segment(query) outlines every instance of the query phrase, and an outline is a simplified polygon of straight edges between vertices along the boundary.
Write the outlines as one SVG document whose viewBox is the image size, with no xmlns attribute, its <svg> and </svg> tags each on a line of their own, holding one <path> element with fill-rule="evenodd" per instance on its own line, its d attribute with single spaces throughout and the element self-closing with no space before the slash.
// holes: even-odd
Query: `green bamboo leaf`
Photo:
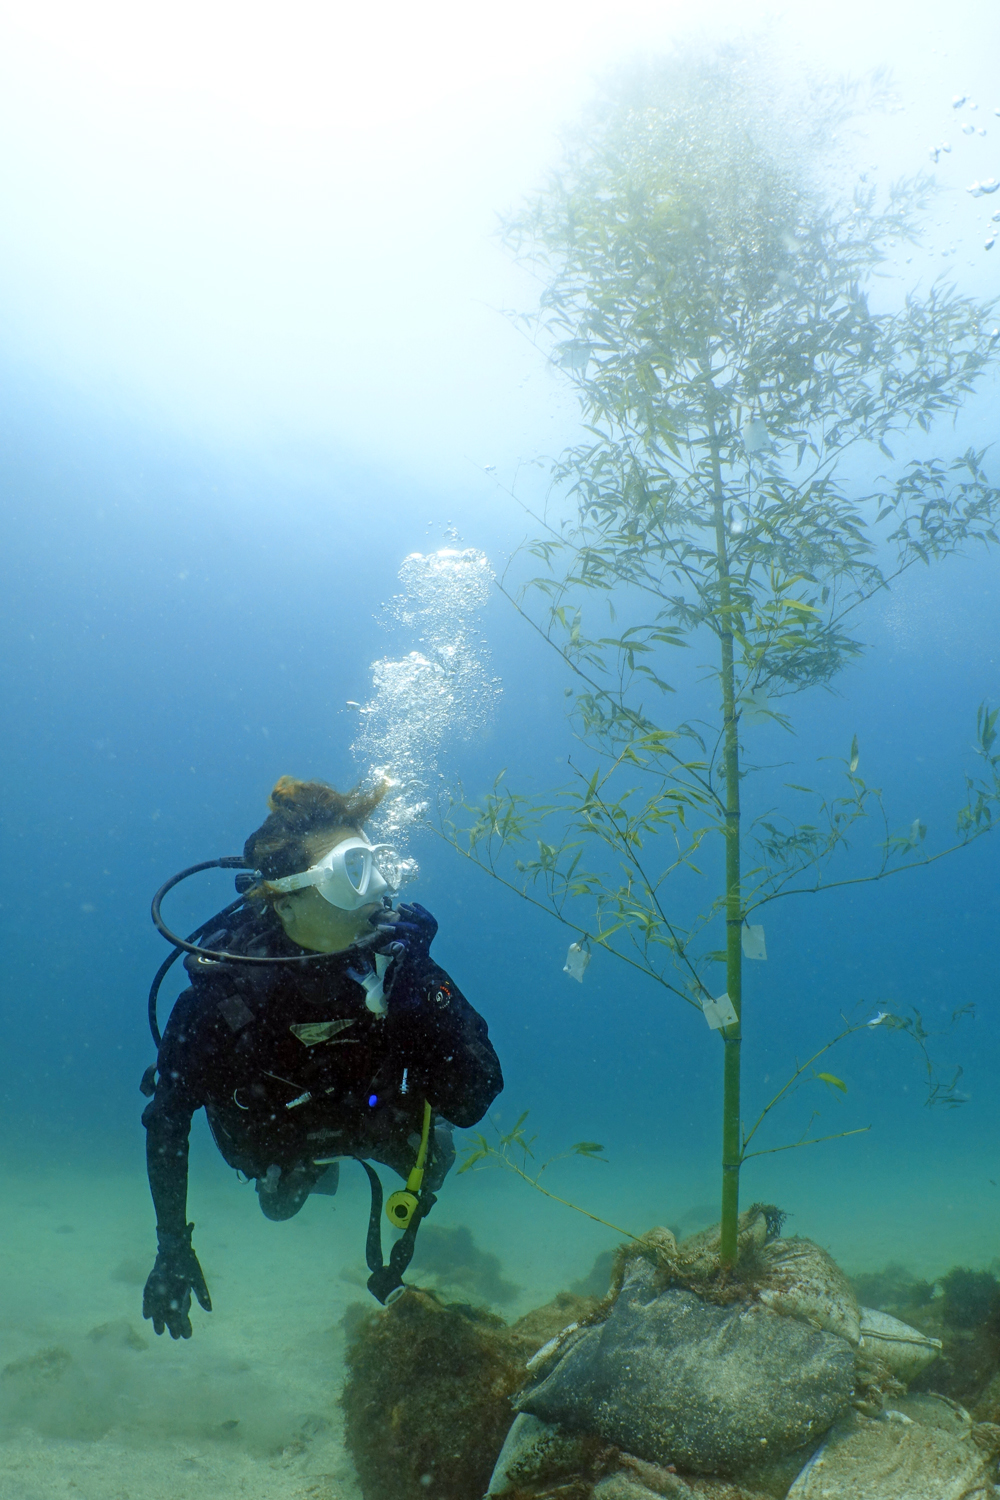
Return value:
<svg viewBox="0 0 1000 1500">
<path fill-rule="evenodd" d="M 836 1089 L 846 1094 L 848 1090 L 845 1082 L 836 1076 L 826 1072 L 818 1072 L 813 1076 L 822 1081 L 828 1086 Z"/>
<path fill-rule="evenodd" d="M 605 1149 L 604 1145 L 597 1143 L 584 1141 L 576 1143 L 569 1149 L 573 1153 L 591 1157 L 598 1157 Z"/>
</svg>

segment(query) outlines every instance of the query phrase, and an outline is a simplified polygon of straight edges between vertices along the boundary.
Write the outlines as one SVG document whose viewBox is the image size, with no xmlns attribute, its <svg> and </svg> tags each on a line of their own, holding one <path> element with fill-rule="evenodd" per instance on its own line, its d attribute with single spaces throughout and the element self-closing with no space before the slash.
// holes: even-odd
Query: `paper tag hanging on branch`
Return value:
<svg viewBox="0 0 1000 1500">
<path fill-rule="evenodd" d="M 583 982 L 584 974 L 591 958 L 591 954 L 588 947 L 578 942 L 569 945 L 563 972 L 581 983 Z"/>
<path fill-rule="evenodd" d="M 742 928 L 742 950 L 745 957 L 751 960 L 766 960 L 767 956 L 764 929 L 763 925 L 744 924 Z"/>
<path fill-rule="evenodd" d="M 727 992 L 714 999 L 707 998 L 703 1000 L 702 1007 L 706 1020 L 711 1029 L 718 1030 L 734 1024 L 738 1021 L 738 1016 Z"/>
</svg>

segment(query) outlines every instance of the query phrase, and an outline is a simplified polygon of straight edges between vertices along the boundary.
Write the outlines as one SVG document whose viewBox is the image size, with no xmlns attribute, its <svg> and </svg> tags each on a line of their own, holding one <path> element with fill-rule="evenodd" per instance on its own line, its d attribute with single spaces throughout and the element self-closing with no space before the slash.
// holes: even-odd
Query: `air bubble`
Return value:
<svg viewBox="0 0 1000 1500">
<path fill-rule="evenodd" d="M 975 126 L 970 123 L 962 127 L 963 134 L 970 135 L 975 132 Z"/>
<path fill-rule="evenodd" d="M 391 790 L 369 822 L 376 837 L 399 846 L 429 807 L 443 749 L 471 738 L 487 726 L 500 693 L 499 681 L 488 674 L 488 653 L 477 638 L 477 615 L 487 602 L 493 574 L 485 554 L 477 550 L 445 548 L 427 555 L 415 553 L 404 559 L 398 575 L 405 591 L 386 608 L 387 621 L 410 631 L 418 648 L 397 659 L 385 658 L 372 664 L 373 695 L 361 712 L 360 730 L 351 751 L 365 765 L 372 780 L 388 780 Z"/>
</svg>

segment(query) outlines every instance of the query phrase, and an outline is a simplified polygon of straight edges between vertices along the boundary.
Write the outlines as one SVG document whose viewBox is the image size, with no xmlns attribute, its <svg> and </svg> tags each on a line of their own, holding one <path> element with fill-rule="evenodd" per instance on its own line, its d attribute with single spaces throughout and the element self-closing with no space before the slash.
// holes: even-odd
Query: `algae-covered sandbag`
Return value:
<svg viewBox="0 0 1000 1500">
<path fill-rule="evenodd" d="M 620 1473 L 607 1477 L 593 1489 L 592 1500 L 769 1500 L 769 1497 L 722 1480 L 691 1480 L 659 1470 L 653 1488 L 632 1474 Z"/>
<path fill-rule="evenodd" d="M 758 1251 L 755 1275 L 760 1301 L 785 1315 L 804 1319 L 821 1328 L 844 1337 L 855 1347 L 860 1342 L 860 1309 L 849 1281 L 827 1252 L 810 1240 L 798 1238 L 772 1240 Z"/>
<path fill-rule="evenodd" d="M 844 1417 L 789 1491 L 788 1500 L 985 1500 L 994 1496 L 993 1476 L 996 1466 L 993 1454 L 997 1429 L 974 1425 L 965 1410 L 939 1396 L 903 1397 L 874 1421 L 854 1412 Z"/>
<path fill-rule="evenodd" d="M 586 1476 L 601 1466 L 607 1447 L 599 1438 L 573 1433 L 524 1412 L 515 1418 L 496 1463 L 486 1497 L 522 1496 L 547 1489 L 552 1485 L 565 1488 L 567 1482 L 575 1479 L 586 1484 Z"/>
<path fill-rule="evenodd" d="M 738 1485 L 724 1479 L 686 1476 L 636 1458 L 523 1413 L 516 1418 L 494 1470 L 486 1500 L 581 1500 L 585 1494 L 595 1500 L 706 1500 L 773 1500 L 774 1494 L 784 1494 L 803 1463 L 801 1457 L 780 1489 L 758 1487 L 744 1477 Z"/>
<path fill-rule="evenodd" d="M 483 1493 L 512 1418 L 508 1397 L 523 1378 L 524 1364 L 535 1346 L 515 1336 L 499 1318 L 479 1309 L 444 1306 L 429 1294 L 410 1288 L 390 1308 L 361 1316 L 351 1336 L 346 1357 L 348 1376 L 342 1399 L 347 1447 L 355 1463 L 365 1500 L 465 1500 Z"/>
<path fill-rule="evenodd" d="M 509 1397 L 523 1382 L 527 1361 L 559 1329 L 592 1313 L 597 1302 L 563 1293 L 508 1327 L 498 1315 L 463 1304 L 444 1304 L 433 1294 L 410 1287 L 385 1310 L 368 1309 L 352 1319 L 346 1354 L 347 1377 L 342 1397 L 347 1447 L 354 1461 L 365 1500 L 476 1500 L 483 1494 L 514 1417 Z"/>
<path fill-rule="evenodd" d="M 574 1431 L 594 1434 L 644 1460 L 699 1473 L 734 1474 L 766 1454 L 777 1457 L 818 1438 L 844 1410 L 853 1390 L 853 1351 L 847 1339 L 775 1312 L 753 1300 L 717 1306 L 678 1286 L 661 1289 L 654 1268 L 642 1259 L 635 1261 L 605 1322 L 584 1329 L 536 1373 L 538 1378 L 514 1399 L 518 1409 Z"/>
</svg>

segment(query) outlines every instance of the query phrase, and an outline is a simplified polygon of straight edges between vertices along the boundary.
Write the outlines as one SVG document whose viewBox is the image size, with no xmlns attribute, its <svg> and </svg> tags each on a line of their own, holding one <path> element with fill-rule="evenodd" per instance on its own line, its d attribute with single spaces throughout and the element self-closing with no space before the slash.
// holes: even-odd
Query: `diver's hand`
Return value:
<svg viewBox="0 0 1000 1500">
<path fill-rule="evenodd" d="M 189 1315 L 192 1290 L 203 1310 L 212 1311 L 212 1305 L 207 1285 L 196 1255 L 191 1245 L 192 1225 L 187 1225 L 184 1231 L 175 1234 L 157 1229 L 158 1252 L 154 1266 L 145 1285 L 143 1297 L 143 1318 L 152 1321 L 155 1333 L 160 1336 L 167 1329 L 173 1339 L 192 1337 L 192 1327 Z"/>
<path fill-rule="evenodd" d="M 399 943 L 410 961 L 419 964 L 428 962 L 431 944 L 438 930 L 438 922 L 430 912 L 417 903 L 402 903 L 397 910 L 396 919 L 392 922 L 378 923 L 378 930 L 391 938 L 393 946 Z"/>
</svg>

